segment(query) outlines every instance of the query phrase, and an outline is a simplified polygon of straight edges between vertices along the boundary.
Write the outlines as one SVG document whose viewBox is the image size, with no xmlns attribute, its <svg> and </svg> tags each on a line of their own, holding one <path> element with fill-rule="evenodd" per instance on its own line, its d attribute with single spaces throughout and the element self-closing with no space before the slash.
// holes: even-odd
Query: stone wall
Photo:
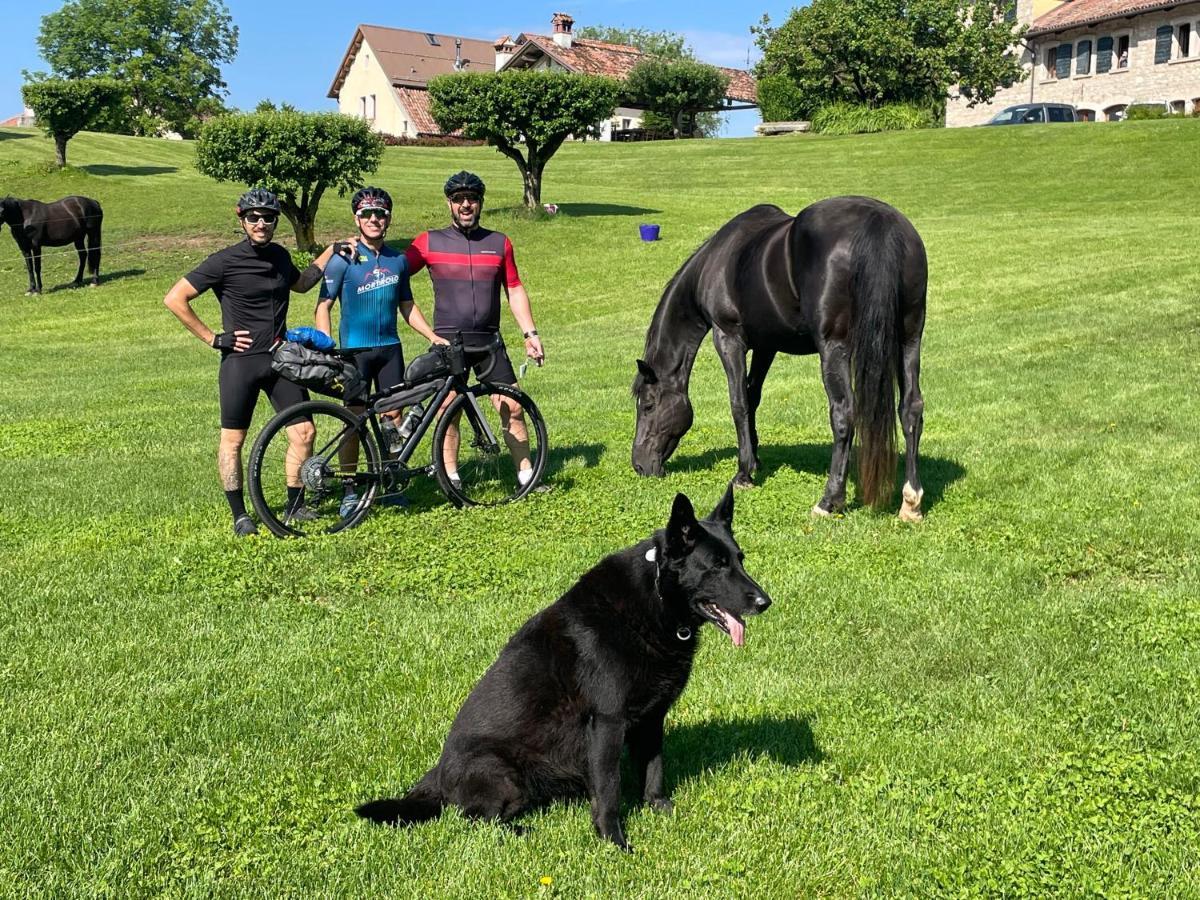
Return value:
<svg viewBox="0 0 1200 900">
<path fill-rule="evenodd" d="M 1027 77 L 1022 82 L 998 92 L 992 103 L 969 108 L 952 88 L 946 115 L 946 126 L 978 125 L 986 122 L 1006 106 L 1029 102 L 1068 102 L 1098 121 L 1121 113 L 1130 103 L 1167 101 L 1177 110 L 1190 114 L 1200 106 L 1200 3 L 1190 3 L 1166 10 L 1028 38 L 1022 53 L 1022 65 Z M 1123 34 L 1129 37 L 1127 67 L 1118 69 L 1115 48 L 1110 71 L 1098 73 L 1098 43 L 1105 37 L 1119 39 Z M 1047 53 L 1060 44 L 1071 44 L 1070 71 L 1068 77 L 1056 77 L 1052 67 L 1047 67 Z M 1162 26 L 1172 26 L 1170 60 L 1155 64 L 1158 32 Z M 1077 53 L 1081 41 L 1090 40 L 1092 49 L 1088 71 L 1079 73 Z M 1180 45 L 1179 25 L 1189 25 L 1189 50 L 1185 56 Z M 1018 21 L 1033 11 L 1030 0 L 1018 1 Z"/>
</svg>

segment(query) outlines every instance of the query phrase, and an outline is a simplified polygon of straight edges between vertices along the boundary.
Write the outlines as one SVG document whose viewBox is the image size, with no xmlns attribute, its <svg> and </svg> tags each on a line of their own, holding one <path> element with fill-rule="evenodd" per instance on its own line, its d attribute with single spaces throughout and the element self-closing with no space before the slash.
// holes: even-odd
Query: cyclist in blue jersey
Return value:
<svg viewBox="0 0 1200 900">
<path fill-rule="evenodd" d="M 314 318 L 316 327 L 332 337 L 331 310 L 334 302 L 342 302 L 338 339 L 342 349 L 351 353 L 355 365 L 376 391 L 402 382 L 404 374 L 403 350 L 398 333 L 398 315 L 403 317 L 407 324 L 432 343 L 448 343 L 435 334 L 414 302 L 409 283 L 409 270 L 405 255 L 388 247 L 385 242 L 393 205 L 391 196 L 381 188 L 367 186 L 353 194 L 351 205 L 359 233 L 349 260 L 338 256 L 327 266 Z M 347 443 L 343 450 L 343 464 L 350 468 L 357 462 L 358 446 Z M 342 503 L 352 505 L 359 499 L 352 493 L 347 493 Z M 401 410 L 383 414 L 394 421 L 400 418 Z M 355 412 L 363 412 L 363 406 L 351 406 Z"/>
</svg>

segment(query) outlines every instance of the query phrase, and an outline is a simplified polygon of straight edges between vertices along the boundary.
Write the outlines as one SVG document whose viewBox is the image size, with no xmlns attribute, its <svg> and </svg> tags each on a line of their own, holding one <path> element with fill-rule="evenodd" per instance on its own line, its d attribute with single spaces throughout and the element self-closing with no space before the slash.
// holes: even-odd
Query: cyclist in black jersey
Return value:
<svg viewBox="0 0 1200 900">
<path fill-rule="evenodd" d="M 303 273 L 297 269 L 286 249 L 272 241 L 281 210 L 277 197 L 270 191 L 254 188 L 240 197 L 236 210 L 245 239 L 210 256 L 168 291 L 163 303 L 193 335 L 222 354 L 219 376 L 221 427 L 218 455 L 219 474 L 233 517 L 235 534 L 242 536 L 258 532 L 246 511 L 242 489 L 241 449 L 261 390 L 277 411 L 307 399 L 306 391 L 276 374 L 270 367 L 272 346 L 285 335 L 289 292 L 307 292 L 321 281 L 324 269 L 340 243 L 331 244 Z M 293 517 L 302 520 L 310 514 L 303 506 L 303 490 L 299 477 L 299 465 L 311 454 L 314 437 L 311 422 L 289 427 L 288 434 L 296 469 L 289 476 L 289 500 L 294 507 Z M 193 300 L 208 289 L 213 290 L 221 307 L 223 331 L 213 332 L 190 307 Z"/>
</svg>

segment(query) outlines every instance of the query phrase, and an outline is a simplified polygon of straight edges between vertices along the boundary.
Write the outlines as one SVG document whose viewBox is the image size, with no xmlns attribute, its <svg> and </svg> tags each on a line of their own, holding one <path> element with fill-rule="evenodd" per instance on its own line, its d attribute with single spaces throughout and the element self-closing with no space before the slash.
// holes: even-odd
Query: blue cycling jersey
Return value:
<svg viewBox="0 0 1200 900">
<path fill-rule="evenodd" d="M 343 349 L 360 349 L 398 344 L 397 319 L 399 303 L 413 301 L 409 280 L 409 268 L 404 254 L 385 247 L 378 255 L 360 241 L 356 246 L 353 261 L 349 262 L 335 254 L 327 264 L 321 290 L 321 299 L 341 300 L 342 308 L 339 329 L 339 342 Z"/>
</svg>

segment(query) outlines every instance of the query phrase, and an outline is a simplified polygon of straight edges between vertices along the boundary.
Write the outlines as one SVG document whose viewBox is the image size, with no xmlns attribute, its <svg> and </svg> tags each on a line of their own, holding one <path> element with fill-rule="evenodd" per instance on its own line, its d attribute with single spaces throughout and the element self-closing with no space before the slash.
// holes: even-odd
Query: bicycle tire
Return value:
<svg viewBox="0 0 1200 900">
<path fill-rule="evenodd" d="M 248 465 L 248 483 L 252 505 L 264 525 L 277 537 L 300 537 L 317 533 L 334 533 L 359 524 L 367 513 L 379 489 L 382 455 L 367 423 L 341 405 L 325 401 L 307 401 L 280 411 L 264 427 L 253 444 Z M 294 458 L 290 453 L 286 427 L 311 419 L 316 429 L 313 454 L 298 465 L 296 473 L 304 488 L 299 504 L 289 501 L 288 490 Z M 351 434 L 357 434 L 359 451 L 352 468 L 339 454 Z M 303 520 L 292 517 L 296 506 L 302 506 L 312 518 Z M 347 506 L 344 502 L 352 492 L 358 500 Z"/>
<path fill-rule="evenodd" d="M 434 471 L 440 488 L 456 506 L 492 506 L 522 498 L 539 486 L 545 469 L 548 446 L 544 419 L 532 399 L 515 387 L 489 383 L 475 383 L 466 393 L 455 397 L 443 413 L 435 429 L 432 451 Z M 492 395 L 499 395 L 517 403 L 521 409 L 527 432 L 531 477 L 522 485 L 517 475 L 517 468 L 502 426 L 502 416 L 491 401 Z M 446 446 L 455 424 L 459 426 L 460 439 L 457 457 L 457 485 L 448 474 L 446 458 L 455 456 Z M 472 396 L 497 440 L 493 446 L 472 418 L 467 394 Z"/>
</svg>

